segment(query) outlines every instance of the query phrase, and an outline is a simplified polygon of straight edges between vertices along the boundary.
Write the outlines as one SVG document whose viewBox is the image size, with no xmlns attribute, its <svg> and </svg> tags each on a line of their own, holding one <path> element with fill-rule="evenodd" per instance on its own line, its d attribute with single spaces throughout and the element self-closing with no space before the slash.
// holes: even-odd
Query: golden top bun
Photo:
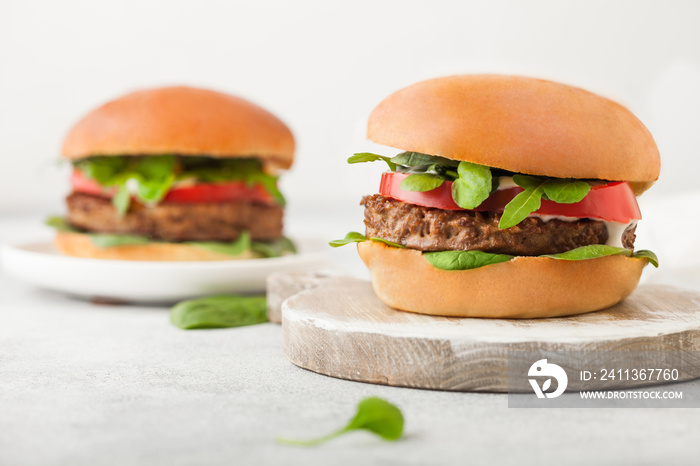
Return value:
<svg viewBox="0 0 700 466">
<path fill-rule="evenodd" d="M 658 148 L 646 127 L 626 108 L 610 100 L 581 89 L 554 82 L 526 77 L 494 75 L 461 75 L 423 81 L 398 91 L 385 99 L 374 109 L 369 118 L 367 136 L 372 141 L 404 150 L 442 156 L 451 159 L 470 162 L 527 174 L 566 178 L 630 181 L 638 194 L 644 191 L 658 178 L 660 167 Z"/>
<path fill-rule="evenodd" d="M 69 131 L 62 148 L 62 155 L 70 160 L 99 155 L 158 155 L 162 154 L 195 155 L 229 158 L 253 156 L 262 159 L 270 171 L 289 168 L 292 164 L 295 146 L 293 135 L 287 126 L 273 114 L 244 99 L 219 92 L 189 87 L 167 87 L 133 92 L 103 105 L 87 114 Z"/>
<path fill-rule="evenodd" d="M 245 253 L 238 256 L 233 256 L 214 252 L 210 250 L 191 245 L 172 243 L 154 243 L 138 245 L 127 245 L 104 248 L 96 246 L 87 234 L 64 232 L 57 232 L 54 242 L 56 248 L 65 255 L 76 257 L 96 259 L 139 261 L 212 261 L 246 259 L 255 258 L 254 254 Z"/>
<path fill-rule="evenodd" d="M 433 267 L 418 250 L 389 247 L 380 243 L 366 241 L 358 244 L 358 253 L 371 272 L 373 290 L 386 305 L 405 311 L 442 316 L 495 318 L 539 318 L 572 315 L 604 309 L 617 303 L 629 295 L 636 287 L 646 260 L 616 255 L 587 260 L 570 261 L 538 257 L 517 257 L 510 261 L 463 271 L 447 271 Z"/>
</svg>

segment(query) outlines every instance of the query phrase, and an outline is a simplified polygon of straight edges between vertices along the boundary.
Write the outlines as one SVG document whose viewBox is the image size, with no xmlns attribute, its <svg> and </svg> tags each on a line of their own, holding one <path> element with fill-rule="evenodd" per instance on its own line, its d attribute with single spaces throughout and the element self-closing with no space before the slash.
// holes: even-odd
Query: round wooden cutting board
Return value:
<svg viewBox="0 0 700 466">
<path fill-rule="evenodd" d="M 527 366 L 533 363 L 523 352 L 557 352 L 557 364 L 572 370 L 581 367 L 581 352 L 605 351 L 621 357 L 610 362 L 610 353 L 605 353 L 606 368 L 631 363 L 624 358 L 648 352 L 643 365 L 668 367 L 670 360 L 659 360 L 682 354 L 686 366 L 696 369 L 681 370 L 679 381 L 697 378 L 700 363 L 697 359 L 700 349 L 700 293 L 665 286 L 641 286 L 624 302 L 603 311 L 565 318 L 518 320 L 434 317 L 398 311 L 388 307 L 378 300 L 367 281 L 343 277 L 317 276 L 315 286 L 309 285 L 315 275 L 296 274 L 303 285 L 298 288 L 301 292 L 285 300 L 281 305 L 285 353 L 292 363 L 315 372 L 344 379 L 389 385 L 442 390 L 508 392 L 509 351 L 511 370 L 519 356 Z M 586 382 L 585 389 L 611 388 L 610 383 Z M 650 382 L 628 382 L 622 387 L 643 386 Z M 561 352 L 571 352 L 569 361 L 561 361 Z M 530 390 L 529 385 L 514 389 L 510 391 Z M 570 380 L 569 389 L 580 388 Z"/>
</svg>

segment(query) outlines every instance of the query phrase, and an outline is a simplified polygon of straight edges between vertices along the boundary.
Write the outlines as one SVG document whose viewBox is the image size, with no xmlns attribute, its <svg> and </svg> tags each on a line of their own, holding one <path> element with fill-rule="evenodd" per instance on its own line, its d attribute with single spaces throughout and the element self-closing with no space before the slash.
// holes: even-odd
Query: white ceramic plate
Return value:
<svg viewBox="0 0 700 466">
<path fill-rule="evenodd" d="M 163 303 L 201 296 L 224 293 L 239 293 L 243 294 L 264 292 L 267 275 L 274 272 L 311 269 L 328 265 L 324 250 L 328 247 L 324 241 L 308 239 L 295 239 L 300 254 L 275 258 L 203 262 L 151 262 L 87 259 L 64 256 L 57 252 L 50 242 L 44 242 L 3 246 L 0 252 L 1 263 L 7 273 L 39 287 L 87 298 L 97 298 L 135 302 Z"/>
</svg>

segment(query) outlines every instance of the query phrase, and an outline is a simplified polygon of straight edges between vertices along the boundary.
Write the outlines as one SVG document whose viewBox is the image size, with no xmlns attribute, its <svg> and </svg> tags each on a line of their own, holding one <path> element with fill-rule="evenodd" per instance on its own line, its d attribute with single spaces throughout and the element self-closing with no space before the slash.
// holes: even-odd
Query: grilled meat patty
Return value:
<svg viewBox="0 0 700 466">
<path fill-rule="evenodd" d="M 73 192 L 67 197 L 68 213 L 68 220 L 72 225 L 92 232 L 143 235 L 156 239 L 171 241 L 230 241 L 238 238 L 242 231 L 248 231 L 253 240 L 263 241 L 276 239 L 282 237 L 282 221 L 283 211 L 280 206 L 252 202 L 243 200 L 227 202 L 197 203 L 181 203 L 163 202 L 154 207 L 146 207 L 134 202 L 125 216 L 120 217 L 112 205 L 111 200 L 103 197 L 83 193 Z"/>
<path fill-rule="evenodd" d="M 464 210 L 445 210 L 419 206 L 376 194 L 363 197 L 361 204 L 365 206 L 366 237 L 379 237 L 420 251 L 469 250 L 478 250 L 486 252 L 528 256 L 560 253 L 582 246 L 594 244 L 604 244 L 608 239 L 608 232 L 604 222 L 587 219 L 567 221 L 555 219 L 547 221 L 534 217 L 529 217 L 516 226 L 503 230 L 498 228 L 501 213 Z M 623 246 L 632 249 L 635 237 L 633 227 L 623 234 Z"/>
</svg>

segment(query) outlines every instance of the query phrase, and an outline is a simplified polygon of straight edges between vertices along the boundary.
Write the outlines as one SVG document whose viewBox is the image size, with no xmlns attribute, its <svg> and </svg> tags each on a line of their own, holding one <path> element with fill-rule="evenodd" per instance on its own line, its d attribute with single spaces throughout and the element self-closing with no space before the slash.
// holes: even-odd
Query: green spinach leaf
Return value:
<svg viewBox="0 0 700 466">
<path fill-rule="evenodd" d="M 430 264 L 439 269 L 446 270 L 467 270 L 511 260 L 514 256 L 503 254 L 496 254 L 473 250 L 474 251 L 450 251 L 424 252 L 423 255 Z"/>
<path fill-rule="evenodd" d="M 340 247 L 348 244 L 366 241 L 368 239 L 364 235 L 358 232 L 349 232 L 343 239 L 333 240 L 328 243 L 332 247 Z"/>
<path fill-rule="evenodd" d="M 582 260 L 591 259 L 613 255 L 623 255 L 634 258 L 647 259 L 654 267 L 658 268 L 659 264 L 656 254 L 649 250 L 634 251 L 624 248 L 615 247 L 599 244 L 581 247 L 558 254 L 541 256 L 557 259 L 566 260 Z"/>
<path fill-rule="evenodd" d="M 584 181 L 576 180 L 554 179 L 549 179 L 543 186 L 544 194 L 546 198 L 557 203 L 564 204 L 569 204 L 579 202 L 584 199 L 589 192 L 591 187 L 590 184 Z"/>
<path fill-rule="evenodd" d="M 261 242 L 255 241 L 251 243 L 251 247 L 252 251 L 266 258 L 279 257 L 286 255 L 298 253 L 296 246 L 289 238 L 283 237 L 276 240 L 265 242 Z"/>
<path fill-rule="evenodd" d="M 371 162 L 375 161 L 380 160 L 384 161 L 388 166 L 391 171 L 396 171 L 396 165 L 389 157 L 383 156 L 377 154 L 369 153 L 357 153 L 352 156 L 348 158 L 347 163 L 351 164 L 358 163 Z"/>
<path fill-rule="evenodd" d="M 491 171 L 489 167 L 466 162 L 460 162 L 458 166 L 458 178 L 453 182 L 452 191 L 452 196 L 456 204 L 465 209 L 473 209 L 479 206 L 482 202 L 488 198 L 491 192 L 493 184 Z"/>
<path fill-rule="evenodd" d="M 541 201 L 544 190 L 543 185 L 547 182 L 545 180 L 527 176 L 517 175 L 512 178 L 516 183 L 525 189 L 517 195 L 505 206 L 504 211 L 499 222 L 499 229 L 506 229 L 516 225 L 529 216 L 529 214 L 539 209 L 541 205 Z"/>
<path fill-rule="evenodd" d="M 81 231 L 70 224 L 65 218 L 58 216 L 52 216 L 47 218 L 44 223 L 48 226 L 62 232 L 80 233 Z"/>
<path fill-rule="evenodd" d="M 650 250 L 641 250 L 637 251 L 634 251 L 630 257 L 637 258 L 644 258 L 648 260 L 650 264 L 656 268 L 660 267 L 659 266 L 659 262 L 658 258 L 655 253 Z"/>
<path fill-rule="evenodd" d="M 286 201 L 277 187 L 277 177 L 264 172 L 262 162 L 251 158 L 231 159 L 191 156 L 178 157 L 171 155 L 137 157 L 133 156 L 97 156 L 77 161 L 73 165 L 84 174 L 106 188 L 117 187 L 117 193 L 112 199 L 113 204 L 118 213 L 123 216 L 128 210 L 132 195 L 145 204 L 157 204 L 163 199 L 176 181 L 188 179 L 205 183 L 220 183 L 230 181 L 243 181 L 250 185 L 260 184 L 270 193 L 278 204 L 283 206 Z M 135 185 L 135 192 L 131 193 L 127 188 L 130 183 Z"/>
<path fill-rule="evenodd" d="M 249 233 L 246 231 L 241 234 L 237 240 L 230 242 L 219 242 L 215 241 L 207 242 L 188 242 L 184 243 L 210 250 L 217 253 L 233 256 L 238 256 L 251 250 L 257 257 L 264 258 L 271 258 L 298 253 L 295 244 L 288 238 L 284 237 L 271 241 L 264 242 L 260 241 L 252 241 Z"/>
<path fill-rule="evenodd" d="M 430 191 L 439 187 L 443 184 L 445 180 L 438 176 L 430 174 L 412 174 L 401 181 L 400 186 L 403 189 L 407 191 L 420 192 Z"/>
<path fill-rule="evenodd" d="M 553 178 L 536 177 L 528 175 L 515 174 L 512 180 L 525 190 L 515 196 L 505 207 L 504 211 L 499 223 L 499 229 L 509 228 L 521 222 L 531 213 L 539 209 L 543 198 L 558 203 L 567 204 L 579 202 L 584 199 L 590 190 L 590 184 L 584 181 Z"/>
<path fill-rule="evenodd" d="M 340 247 L 348 244 L 355 243 L 363 242 L 369 240 L 369 241 L 378 242 L 385 244 L 392 247 L 401 248 L 406 248 L 403 245 L 396 243 L 390 241 L 382 238 L 376 237 L 372 237 L 368 238 L 358 232 L 349 232 L 343 239 L 335 240 L 329 242 L 330 247 Z"/>
<path fill-rule="evenodd" d="M 370 237 L 369 240 L 373 242 L 377 242 L 382 243 L 388 246 L 398 248 L 406 248 L 406 246 L 378 237 Z"/>
<path fill-rule="evenodd" d="M 209 157 L 195 157 L 189 156 L 180 158 L 183 170 L 175 179 L 179 180 L 191 178 L 204 183 L 221 183 L 231 181 L 243 181 L 250 186 L 257 184 L 262 185 L 281 207 L 287 203 L 277 186 L 278 177 L 265 173 L 261 161 L 257 159 L 244 158 L 224 159 L 213 159 Z"/>
<path fill-rule="evenodd" d="M 117 183 L 119 175 L 125 171 L 130 159 L 126 157 L 102 156 L 97 156 L 76 161 L 73 165 L 77 168 L 86 176 L 93 179 L 103 186 L 108 187 L 112 186 Z"/>
<path fill-rule="evenodd" d="M 282 438 L 277 438 L 278 442 L 290 445 L 311 446 L 320 444 L 349 432 L 359 430 L 366 430 L 375 434 L 388 441 L 393 441 L 397 440 L 402 436 L 404 427 L 404 419 L 400 409 L 391 403 L 383 399 L 375 397 L 371 397 L 363 400 L 358 404 L 357 411 L 353 419 L 344 427 L 337 431 L 319 438 L 308 440 L 298 440 Z"/>
<path fill-rule="evenodd" d="M 547 180 L 546 178 L 531 176 L 532 175 L 514 174 L 512 178 L 515 184 L 525 189 L 530 188 L 536 188 L 544 184 Z"/>
<path fill-rule="evenodd" d="M 119 216 L 123 217 L 128 210 L 131 202 L 131 195 L 125 184 L 120 186 L 119 186 L 116 194 L 112 199 L 112 203 L 116 210 Z"/>
<path fill-rule="evenodd" d="M 394 164 L 407 167 L 424 166 L 438 165 L 446 167 L 457 167 L 460 162 L 442 157 L 415 152 L 403 152 L 390 159 Z"/>
<path fill-rule="evenodd" d="M 180 244 L 201 247 L 219 253 L 233 256 L 237 256 L 251 250 L 258 257 L 266 258 L 283 256 L 289 254 L 295 254 L 297 250 L 293 242 L 288 238 L 284 237 L 271 241 L 252 241 L 248 232 L 243 232 L 237 240 L 229 242 L 218 241 L 204 242 L 184 242 Z M 148 244 L 164 242 L 139 235 L 92 233 L 73 227 L 64 217 L 54 216 L 46 219 L 45 224 L 60 231 L 87 234 L 96 246 L 105 248 L 128 245 Z"/>
<path fill-rule="evenodd" d="M 133 164 L 132 170 L 127 176 L 137 182 L 137 192 L 136 197 L 148 204 L 156 204 L 160 202 L 170 189 L 175 179 L 174 171 L 176 164 L 176 158 L 171 155 L 165 155 L 161 156 L 153 156 L 136 158 Z"/>
<path fill-rule="evenodd" d="M 238 256 L 251 249 L 251 239 L 250 234 L 246 231 L 242 232 L 237 240 L 230 242 L 189 242 L 188 244 L 210 250 L 217 253 L 234 256 Z"/>
<path fill-rule="evenodd" d="M 89 236 L 93 244 L 98 247 L 105 248 L 122 246 L 147 244 L 152 242 L 151 240 L 143 236 L 136 235 L 120 234 L 94 233 L 90 233 Z"/>
<path fill-rule="evenodd" d="M 201 329 L 235 327 L 251 325 L 267 322 L 267 305 L 265 296 L 247 296 L 222 295 L 184 301 L 177 304 L 171 309 L 170 316 L 171 322 L 176 326 L 182 329 Z"/>
</svg>

